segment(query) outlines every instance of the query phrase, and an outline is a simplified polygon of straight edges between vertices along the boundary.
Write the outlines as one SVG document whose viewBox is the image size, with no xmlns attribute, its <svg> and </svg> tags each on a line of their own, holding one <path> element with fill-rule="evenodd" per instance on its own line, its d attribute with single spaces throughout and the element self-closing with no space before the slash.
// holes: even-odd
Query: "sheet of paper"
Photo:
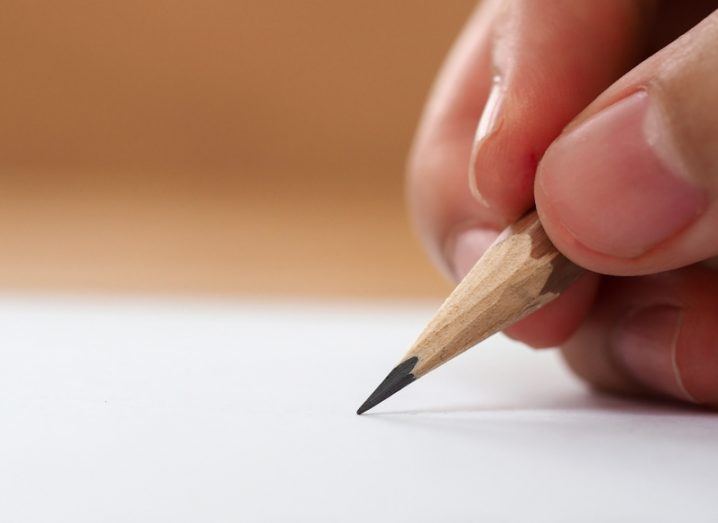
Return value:
<svg viewBox="0 0 718 523">
<path fill-rule="evenodd" d="M 501 337 L 494 338 L 411 385 L 368 415 L 357 417 L 354 410 L 396 362 L 432 313 L 432 308 L 386 305 L 161 302 L 148 300 L 52 299 L 5 297 L 0 302 L 0 522 L 104 522 L 399 521 L 718 521 L 718 416 L 704 411 L 593 396 L 565 370 L 554 351 L 532 352 Z"/>
</svg>

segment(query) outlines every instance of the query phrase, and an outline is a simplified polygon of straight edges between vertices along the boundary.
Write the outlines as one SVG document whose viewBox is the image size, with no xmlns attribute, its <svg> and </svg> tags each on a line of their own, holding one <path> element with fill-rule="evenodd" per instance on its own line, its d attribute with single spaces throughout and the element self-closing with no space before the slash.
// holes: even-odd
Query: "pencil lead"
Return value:
<svg viewBox="0 0 718 523">
<path fill-rule="evenodd" d="M 357 411 L 358 416 L 372 408 L 394 394 L 414 381 L 415 377 L 411 372 L 419 359 L 415 356 L 404 361 L 395 367 L 363 404 Z"/>
</svg>

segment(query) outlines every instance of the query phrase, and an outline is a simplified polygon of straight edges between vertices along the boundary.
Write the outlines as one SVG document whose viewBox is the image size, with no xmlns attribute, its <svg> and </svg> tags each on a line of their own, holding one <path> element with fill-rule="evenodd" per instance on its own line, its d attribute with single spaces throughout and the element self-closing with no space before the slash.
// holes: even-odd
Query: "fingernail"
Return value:
<svg viewBox="0 0 718 523">
<path fill-rule="evenodd" d="M 477 127 L 474 143 L 480 142 L 496 129 L 500 107 L 503 99 L 501 84 L 501 77 L 495 74 L 492 79 L 492 86 Z"/>
<path fill-rule="evenodd" d="M 612 350 L 618 364 L 630 375 L 639 382 L 654 391 L 676 398 L 694 401 L 684 388 L 676 362 L 677 343 L 681 327 L 682 312 L 680 308 L 668 305 L 657 305 L 632 312 L 619 324 L 612 338 Z"/>
<path fill-rule="evenodd" d="M 448 257 L 450 266 L 455 281 L 461 281 L 464 277 L 473 267 L 478 260 L 498 236 L 498 232 L 492 229 L 478 227 L 464 230 L 458 232 L 450 243 Z"/>
<path fill-rule="evenodd" d="M 493 77 L 490 91 L 478 124 L 471 153 L 469 175 L 470 188 L 475 197 L 488 206 L 488 204 L 477 188 L 476 175 L 475 168 L 476 158 L 485 140 L 497 130 L 499 126 L 499 116 L 503 99 L 503 92 L 501 78 L 498 74 Z"/>
<path fill-rule="evenodd" d="M 691 180 L 658 105 L 646 91 L 639 91 L 604 110 L 558 139 L 545 154 L 540 166 L 538 180 L 550 212 L 580 244 L 593 250 L 613 257 L 636 258 L 676 234 L 697 219 L 706 207 L 707 197 L 704 191 Z"/>
</svg>

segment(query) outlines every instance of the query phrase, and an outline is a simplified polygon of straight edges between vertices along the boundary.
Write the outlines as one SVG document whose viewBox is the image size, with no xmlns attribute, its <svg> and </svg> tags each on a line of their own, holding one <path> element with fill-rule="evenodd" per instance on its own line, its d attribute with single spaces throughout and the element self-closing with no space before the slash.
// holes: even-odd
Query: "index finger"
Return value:
<svg viewBox="0 0 718 523">
<path fill-rule="evenodd" d="M 636 60 L 642 46 L 643 2 L 595 2 L 591 0 L 556 0 L 540 2 L 514 0 L 488 3 L 477 11 L 455 46 L 431 96 L 411 156 L 409 168 L 409 198 L 414 222 L 433 260 L 457 281 L 466 274 L 501 229 L 533 205 L 533 180 L 536 163 L 546 148 L 568 122 Z M 579 323 L 591 303 L 595 282 L 565 299 L 557 301 L 547 316 L 545 312 L 539 323 L 550 322 L 552 329 L 538 329 L 529 316 L 514 332 L 521 339 L 537 346 L 562 342 L 550 333 L 559 331 L 565 339 Z M 472 197 L 469 181 L 470 158 L 475 174 L 471 182 L 476 198 Z M 479 132 L 473 157 L 471 153 L 478 125 Z M 547 335 L 535 336 L 540 331 Z"/>
</svg>

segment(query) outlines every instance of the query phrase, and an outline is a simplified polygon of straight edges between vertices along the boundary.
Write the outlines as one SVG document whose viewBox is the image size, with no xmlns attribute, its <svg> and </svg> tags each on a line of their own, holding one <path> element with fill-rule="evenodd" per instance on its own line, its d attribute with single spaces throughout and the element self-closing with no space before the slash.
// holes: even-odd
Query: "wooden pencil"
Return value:
<svg viewBox="0 0 718 523">
<path fill-rule="evenodd" d="M 361 406 L 356 414 L 362 414 L 417 379 L 483 340 L 509 326 L 553 300 L 581 275 L 583 270 L 563 256 L 552 244 L 541 225 L 536 211 L 531 211 L 502 233 L 445 301 L 405 356 Z"/>
</svg>

